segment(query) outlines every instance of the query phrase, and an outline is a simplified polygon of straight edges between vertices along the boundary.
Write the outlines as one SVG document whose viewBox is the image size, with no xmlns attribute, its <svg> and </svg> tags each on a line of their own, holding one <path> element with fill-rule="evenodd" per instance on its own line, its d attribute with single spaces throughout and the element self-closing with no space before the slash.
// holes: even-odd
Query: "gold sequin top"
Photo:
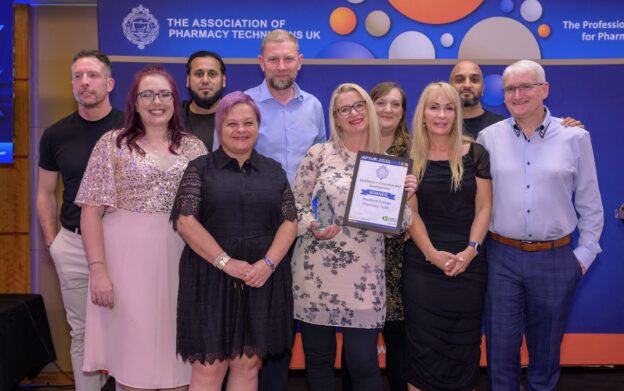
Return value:
<svg viewBox="0 0 624 391">
<path fill-rule="evenodd" d="M 116 138 L 121 130 L 113 130 L 104 134 L 97 143 L 92 152 L 75 201 L 76 205 L 106 206 L 106 211 L 111 212 L 117 209 L 142 213 L 170 213 L 180 180 L 189 162 L 199 156 L 207 154 L 207 150 L 202 142 L 194 136 L 183 136 L 181 143 L 181 148 L 176 162 L 165 170 L 159 167 L 157 163 L 149 152 L 142 156 L 135 149 L 132 153 L 124 142 L 119 149 L 116 145 Z"/>
</svg>

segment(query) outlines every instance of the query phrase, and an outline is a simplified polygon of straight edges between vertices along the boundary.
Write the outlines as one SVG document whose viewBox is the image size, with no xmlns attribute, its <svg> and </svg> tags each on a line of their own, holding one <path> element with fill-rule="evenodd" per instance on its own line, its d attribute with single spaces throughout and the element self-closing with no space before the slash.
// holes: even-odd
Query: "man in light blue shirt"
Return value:
<svg viewBox="0 0 624 391">
<path fill-rule="evenodd" d="M 485 317 L 489 386 L 491 390 L 519 390 L 520 350 L 524 331 L 530 358 L 527 379 L 528 390 L 556 390 L 560 372 L 560 349 L 569 308 L 577 283 L 600 251 L 599 240 L 603 226 L 603 211 L 589 132 L 577 127 L 562 128 L 559 118 L 553 117 L 543 103 L 550 91 L 543 67 L 533 61 L 521 60 L 507 67 L 503 74 L 505 103 L 512 116 L 481 131 L 477 140 L 489 151 L 494 195 L 490 236 L 487 244 L 489 275 Z M 572 245 L 571 234 L 577 226 L 580 234 L 576 247 Z"/>
<path fill-rule="evenodd" d="M 256 149 L 259 153 L 272 158 L 281 163 L 292 186 L 299 165 L 304 156 L 312 145 L 326 141 L 325 122 L 321 103 L 316 97 L 300 89 L 295 80 L 302 63 L 303 55 L 299 53 L 298 42 L 294 36 L 285 30 L 274 30 L 263 38 L 259 62 L 266 79 L 259 85 L 246 91 L 254 100 L 261 110 L 261 121 Z"/>
<path fill-rule="evenodd" d="M 281 163 L 292 187 L 300 163 L 312 145 L 326 141 L 325 122 L 321 103 L 316 97 L 300 89 L 295 80 L 302 63 L 303 55 L 299 53 L 298 40 L 286 30 L 274 30 L 265 36 L 262 42 L 259 63 L 266 77 L 261 84 L 246 91 L 260 108 L 261 120 L 258 140 L 255 147 L 256 151 Z M 288 369 L 291 357 L 290 351 L 284 354 L 270 357 L 264 360 L 259 380 L 259 391 L 277 391 L 286 390 L 288 375 Z M 291 250 L 289 256 L 293 255 Z"/>
</svg>

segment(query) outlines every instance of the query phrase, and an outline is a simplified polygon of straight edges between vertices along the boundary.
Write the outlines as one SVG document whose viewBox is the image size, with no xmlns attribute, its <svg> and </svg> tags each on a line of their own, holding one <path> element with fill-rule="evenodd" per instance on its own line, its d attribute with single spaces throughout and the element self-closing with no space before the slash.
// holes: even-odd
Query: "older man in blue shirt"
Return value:
<svg viewBox="0 0 624 391">
<path fill-rule="evenodd" d="M 519 387 L 520 365 L 519 353 L 524 332 L 530 359 L 527 377 L 529 390 L 556 390 L 560 372 L 560 349 L 571 300 L 578 282 L 600 251 L 599 240 L 603 226 L 603 211 L 589 132 L 577 127 L 562 128 L 559 118 L 553 117 L 544 102 L 550 91 L 543 67 L 533 61 L 521 60 L 507 67 L 503 74 L 505 103 L 512 117 L 486 128 L 479 134 L 478 141 L 489 150 L 494 193 L 491 229 L 487 245 L 489 270 L 488 290 L 486 300 L 486 332 L 489 386 L 491 390 L 517 391 Z M 572 243 L 571 235 L 577 225 L 581 234 L 576 248 Z"/>
<path fill-rule="evenodd" d="M 300 89 L 295 80 L 303 60 L 303 55 L 299 51 L 298 40 L 286 30 L 277 29 L 267 34 L 262 41 L 259 63 L 266 77 L 261 84 L 245 92 L 254 99 L 261 112 L 261 120 L 258 140 L 255 147 L 258 152 L 279 161 L 286 172 L 289 183 L 293 184 L 299 166 L 303 158 L 312 145 L 326 141 L 325 122 L 321 103 L 316 97 Z M 259 391 L 275 391 L 286 390 L 291 353 L 288 352 L 282 355 L 265 359 L 259 380 Z"/>
</svg>

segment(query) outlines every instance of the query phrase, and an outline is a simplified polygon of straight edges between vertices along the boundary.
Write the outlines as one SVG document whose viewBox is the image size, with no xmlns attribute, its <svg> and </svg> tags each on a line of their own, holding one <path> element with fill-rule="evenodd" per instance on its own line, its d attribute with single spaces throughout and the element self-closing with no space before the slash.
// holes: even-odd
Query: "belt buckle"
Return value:
<svg viewBox="0 0 624 391">
<path fill-rule="evenodd" d="M 538 249 L 539 241 L 533 241 L 521 240 L 520 243 L 520 248 L 525 251 L 535 251 Z"/>
</svg>

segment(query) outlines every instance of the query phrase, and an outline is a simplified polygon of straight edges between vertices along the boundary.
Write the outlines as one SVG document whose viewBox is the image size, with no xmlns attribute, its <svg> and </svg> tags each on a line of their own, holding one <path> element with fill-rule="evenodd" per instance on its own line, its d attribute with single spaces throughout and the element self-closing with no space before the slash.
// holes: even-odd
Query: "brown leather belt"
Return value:
<svg viewBox="0 0 624 391">
<path fill-rule="evenodd" d="M 549 241 L 529 241 L 519 240 L 508 238 L 492 232 L 489 232 L 489 237 L 494 240 L 506 245 L 514 247 L 528 252 L 543 251 L 561 247 L 568 245 L 571 241 L 571 233 L 561 238 L 555 240 Z"/>
</svg>

